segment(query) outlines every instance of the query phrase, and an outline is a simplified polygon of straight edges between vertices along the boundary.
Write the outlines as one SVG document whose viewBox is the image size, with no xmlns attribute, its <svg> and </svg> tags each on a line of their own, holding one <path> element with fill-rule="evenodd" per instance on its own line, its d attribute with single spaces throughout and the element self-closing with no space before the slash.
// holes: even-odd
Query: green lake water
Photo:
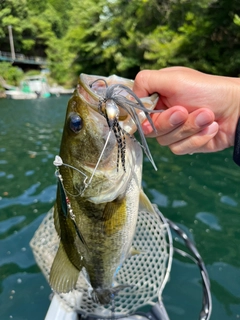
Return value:
<svg viewBox="0 0 240 320">
<path fill-rule="evenodd" d="M 29 243 L 44 216 L 54 203 L 56 188 L 55 170 L 52 162 L 58 153 L 68 96 L 43 100 L 27 101 L 0 100 L 0 320 L 43 320 L 49 305 L 50 288 L 35 262 Z M 204 154 L 181 156 L 175 156 L 166 148 L 158 146 L 155 140 L 148 140 L 158 169 L 156 173 L 150 163 L 144 159 L 143 187 L 152 202 L 157 204 L 164 215 L 180 225 L 195 243 L 203 258 L 210 276 L 213 305 L 212 320 L 227 320 L 240 319 L 240 169 L 232 161 L 232 149 L 213 154 Z M 197 320 L 201 307 L 202 291 L 199 270 L 193 262 L 175 255 L 169 281 L 163 291 L 163 300 L 171 320 Z"/>
</svg>

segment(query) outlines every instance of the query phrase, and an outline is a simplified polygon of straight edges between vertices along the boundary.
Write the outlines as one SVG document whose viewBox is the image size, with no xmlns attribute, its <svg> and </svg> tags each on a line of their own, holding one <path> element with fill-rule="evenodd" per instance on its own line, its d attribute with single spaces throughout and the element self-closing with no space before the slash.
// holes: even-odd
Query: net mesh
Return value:
<svg viewBox="0 0 240 320">
<path fill-rule="evenodd" d="M 129 285 L 130 286 L 118 292 L 114 300 L 115 309 L 114 316 L 124 317 L 134 313 L 139 308 L 147 305 L 151 305 L 156 302 L 157 298 L 161 299 L 161 294 L 167 280 L 171 268 L 172 256 L 172 251 L 171 236 L 168 225 L 160 212 L 155 206 L 157 214 L 156 215 L 145 212 L 139 212 L 136 231 L 133 243 L 133 248 L 142 253 L 131 256 L 126 260 L 117 275 L 116 280 L 117 284 Z M 51 266 L 59 244 L 59 239 L 54 226 L 53 215 L 53 209 L 51 209 L 46 216 L 39 227 L 30 243 L 37 263 L 48 281 Z M 77 282 L 76 289 L 66 294 L 57 294 L 62 305 L 69 311 L 76 311 L 85 316 L 99 316 L 107 318 L 112 316 L 112 306 L 101 306 L 94 303 L 89 295 L 89 287 L 85 280 L 82 271 Z"/>
</svg>

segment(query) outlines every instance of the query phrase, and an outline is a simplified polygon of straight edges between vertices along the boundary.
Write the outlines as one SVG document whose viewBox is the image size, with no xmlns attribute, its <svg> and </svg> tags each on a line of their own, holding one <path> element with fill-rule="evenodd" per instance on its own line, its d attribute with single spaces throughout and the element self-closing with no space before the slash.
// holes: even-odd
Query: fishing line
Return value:
<svg viewBox="0 0 240 320">
<path fill-rule="evenodd" d="M 75 167 L 74 167 L 71 165 L 64 163 L 61 157 L 57 155 L 56 154 L 55 159 L 53 162 L 54 165 L 58 168 L 63 165 L 73 169 L 77 171 L 84 176 L 85 176 L 85 178 L 83 182 L 85 186 L 87 186 L 87 182 L 88 176 L 83 172 Z M 80 195 L 80 193 L 78 195 L 74 195 L 72 196 L 76 196 Z"/>
<path fill-rule="evenodd" d="M 63 179 L 58 169 L 57 171 L 57 175 L 59 183 L 60 193 L 61 203 L 61 207 L 63 211 L 65 217 L 67 217 L 69 212 L 69 214 L 70 218 L 73 224 L 78 237 L 82 243 L 83 244 L 84 244 L 87 249 L 89 249 L 88 248 L 87 244 L 78 227 L 75 219 L 76 217 L 71 206 L 71 203 L 67 195 L 66 196 L 66 191 L 63 184 Z M 81 259 L 83 258 L 82 256 Z"/>
<path fill-rule="evenodd" d="M 76 197 L 83 194 L 86 189 L 91 183 L 97 169 L 101 160 L 108 143 L 111 133 L 111 131 L 109 131 L 106 141 L 99 157 L 95 167 L 90 178 L 88 181 L 88 176 L 83 172 L 75 167 L 72 166 L 63 162 L 61 157 L 57 155 L 55 157 L 55 161 L 54 159 L 53 163 L 57 168 L 56 175 L 58 178 L 58 173 L 59 167 L 63 165 L 73 169 L 75 170 L 84 176 L 85 178 L 83 182 L 84 186 L 83 190 L 79 191 L 79 193 L 75 195 L 73 194 L 72 194 L 64 188 L 68 194 L 69 194 L 74 197 Z"/>
<path fill-rule="evenodd" d="M 87 185 L 83 191 L 84 193 L 84 191 L 90 184 L 93 178 L 99 164 L 101 160 L 103 155 L 108 143 L 111 133 L 111 131 L 109 131 L 105 144 L 101 153 L 98 160 L 96 165 L 91 176 L 89 181 Z"/>
</svg>

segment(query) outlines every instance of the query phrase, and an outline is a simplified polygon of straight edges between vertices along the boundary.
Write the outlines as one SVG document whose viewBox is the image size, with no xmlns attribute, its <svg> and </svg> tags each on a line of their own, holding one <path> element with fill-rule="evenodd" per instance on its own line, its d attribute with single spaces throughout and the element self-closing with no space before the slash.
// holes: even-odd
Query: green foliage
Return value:
<svg viewBox="0 0 240 320">
<path fill-rule="evenodd" d="M 73 82 L 77 83 L 76 77 L 73 72 L 73 63 L 75 56 L 76 55 L 69 50 L 69 44 L 67 47 L 65 40 L 66 39 L 60 39 L 54 38 L 56 39 L 53 39 L 48 43 L 48 47 L 46 51 L 48 58 L 49 64 L 48 66 L 51 71 L 51 77 L 55 79 L 59 84 L 64 85 L 64 84 L 70 87 L 73 83 Z"/>
<path fill-rule="evenodd" d="M 17 67 L 12 66 L 11 63 L 5 62 L 1 62 L 0 65 L 0 75 L 7 83 L 11 85 L 16 86 L 18 85 L 23 76 L 23 71 Z"/>
<path fill-rule="evenodd" d="M 128 77 L 133 78 L 140 69 L 145 68 L 153 69 L 176 65 L 183 65 L 210 73 L 236 76 L 239 74 L 240 50 L 240 4 L 239 0 L 136 0 L 44 0 L 2 0 L 0 4 L 0 45 L 2 51 L 9 51 L 8 26 L 12 25 L 15 47 L 16 51 L 28 55 L 37 55 L 47 57 L 52 77 L 60 84 L 75 85 L 80 72 L 107 75 L 113 73 Z"/>
</svg>

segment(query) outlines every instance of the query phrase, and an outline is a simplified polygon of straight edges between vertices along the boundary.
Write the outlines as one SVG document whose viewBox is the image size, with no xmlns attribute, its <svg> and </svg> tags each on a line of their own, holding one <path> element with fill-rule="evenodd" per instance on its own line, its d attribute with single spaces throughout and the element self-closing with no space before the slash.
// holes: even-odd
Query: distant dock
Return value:
<svg viewBox="0 0 240 320">
<path fill-rule="evenodd" d="M 22 54 L 15 53 L 13 57 L 12 54 L 13 53 L 8 52 L 0 51 L 0 62 L 3 61 L 12 62 L 10 63 L 18 64 L 38 66 L 46 66 L 47 64 L 47 60 L 41 57 L 31 56 L 26 56 Z"/>
</svg>

